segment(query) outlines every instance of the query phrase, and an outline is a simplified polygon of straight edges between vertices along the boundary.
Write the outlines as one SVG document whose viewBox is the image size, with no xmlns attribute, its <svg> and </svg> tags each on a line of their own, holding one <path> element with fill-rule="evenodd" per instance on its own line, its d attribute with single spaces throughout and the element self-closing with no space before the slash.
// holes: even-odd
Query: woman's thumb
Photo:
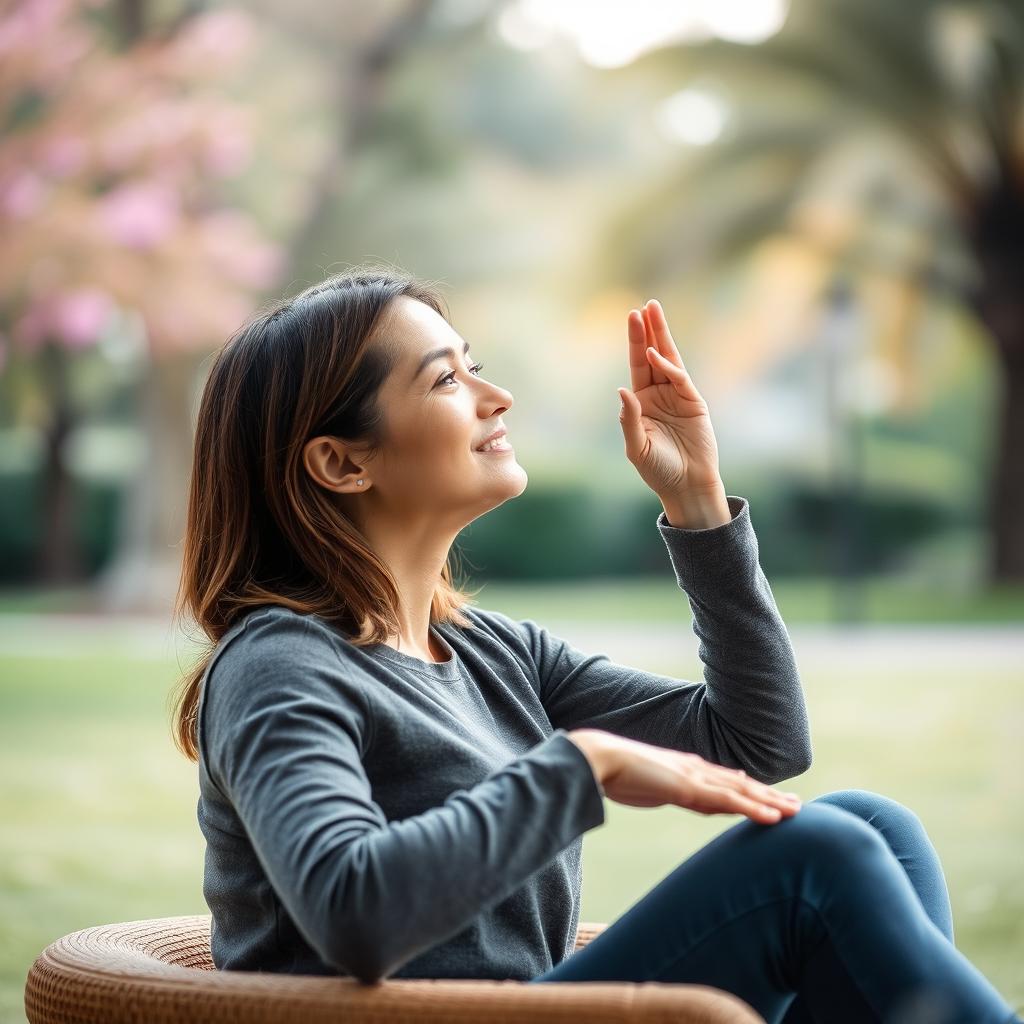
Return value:
<svg viewBox="0 0 1024 1024">
<path fill-rule="evenodd" d="M 619 417 L 624 436 L 626 457 L 632 460 L 638 458 L 644 447 L 645 435 L 641 421 L 641 409 L 639 401 L 631 390 L 619 387 L 618 392 L 622 404 L 620 410 Z"/>
</svg>

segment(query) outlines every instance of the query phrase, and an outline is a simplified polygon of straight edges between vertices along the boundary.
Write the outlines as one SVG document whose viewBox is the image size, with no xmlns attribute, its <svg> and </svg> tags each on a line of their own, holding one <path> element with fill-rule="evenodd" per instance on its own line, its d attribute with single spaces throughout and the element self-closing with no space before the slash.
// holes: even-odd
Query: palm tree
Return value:
<svg viewBox="0 0 1024 1024">
<path fill-rule="evenodd" d="M 989 518 L 993 538 L 990 578 L 994 583 L 1024 580 L 1024 3 L 1019 0 L 792 0 L 784 28 L 765 42 L 753 46 L 718 39 L 663 47 L 635 61 L 623 74 L 653 76 L 661 88 L 719 82 L 733 104 L 730 131 L 696 157 L 672 168 L 665 185 L 616 216 L 612 230 L 620 255 L 624 244 L 635 253 L 623 264 L 643 269 L 641 253 L 671 253 L 678 271 L 695 261 L 685 242 L 687 218 L 699 218 L 721 253 L 782 233 L 800 242 L 830 266 L 832 279 L 855 281 L 880 274 L 903 296 L 899 313 L 904 347 L 908 314 L 923 307 L 922 298 L 942 294 L 964 305 L 983 326 L 994 347 L 1001 382 Z M 827 295 L 830 281 L 820 281 L 819 297 Z M 909 360 L 896 361 L 904 374 L 911 372 Z M 714 208 L 697 210 L 688 196 Z M 709 189 L 718 202 L 704 203 Z"/>
</svg>

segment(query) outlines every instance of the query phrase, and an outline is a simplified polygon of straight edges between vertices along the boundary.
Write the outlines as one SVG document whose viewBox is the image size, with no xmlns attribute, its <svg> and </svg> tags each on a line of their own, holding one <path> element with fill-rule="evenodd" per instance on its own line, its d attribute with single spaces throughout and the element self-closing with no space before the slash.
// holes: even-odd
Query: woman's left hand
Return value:
<svg viewBox="0 0 1024 1024">
<path fill-rule="evenodd" d="M 626 454 L 642 478 L 663 501 L 673 501 L 687 495 L 725 494 L 720 476 L 717 445 L 706 403 L 691 380 L 671 335 L 660 303 L 652 298 L 639 310 L 631 310 L 628 317 L 629 359 L 632 389 L 618 388 L 622 405 L 620 420 L 625 440 Z"/>
</svg>

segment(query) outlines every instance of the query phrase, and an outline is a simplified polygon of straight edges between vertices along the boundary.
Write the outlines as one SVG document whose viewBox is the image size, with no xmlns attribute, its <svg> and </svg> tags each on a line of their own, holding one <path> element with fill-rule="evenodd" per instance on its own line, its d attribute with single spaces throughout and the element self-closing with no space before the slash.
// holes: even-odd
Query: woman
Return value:
<svg viewBox="0 0 1024 1024">
<path fill-rule="evenodd" d="M 204 893 L 213 915 L 212 952 L 217 968 L 349 975 L 369 984 L 385 977 L 696 981 L 734 992 L 770 1020 L 1007 1021 L 1011 1008 L 954 946 L 946 887 L 935 852 L 913 812 L 882 796 L 853 789 L 806 803 L 770 786 L 807 770 L 811 756 L 805 704 L 789 638 L 762 572 L 746 499 L 726 495 L 707 407 L 688 376 L 656 301 L 627 317 L 632 389 L 619 389 L 626 455 L 664 505 L 656 521 L 678 583 L 690 600 L 706 683 L 687 682 L 585 655 L 537 624 L 474 607 L 452 581 L 449 550 L 465 525 L 523 491 L 528 481 L 506 435 L 513 395 L 484 377 L 434 291 L 402 274 L 366 267 L 332 278 L 256 315 L 217 355 L 204 388 L 197 423 L 178 610 L 194 617 L 212 643 L 179 692 L 175 739 L 199 765 L 199 824 L 207 841 Z M 679 867 L 587 947 L 573 953 L 579 911 L 581 835 L 604 822 L 604 796 L 621 803 L 746 816 Z"/>
</svg>

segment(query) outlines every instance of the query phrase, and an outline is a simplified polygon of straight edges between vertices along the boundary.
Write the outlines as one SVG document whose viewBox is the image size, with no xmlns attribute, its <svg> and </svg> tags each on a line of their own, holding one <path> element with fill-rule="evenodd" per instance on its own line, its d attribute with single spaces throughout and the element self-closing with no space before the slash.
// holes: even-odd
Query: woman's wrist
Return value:
<svg viewBox="0 0 1024 1024">
<path fill-rule="evenodd" d="M 591 766 L 592 772 L 597 780 L 602 786 L 611 771 L 612 754 L 601 730 L 591 729 L 576 729 L 566 732 L 567 736 L 584 754 Z"/>
<path fill-rule="evenodd" d="M 669 525 L 684 529 L 711 529 L 727 524 L 732 520 L 732 513 L 728 501 L 724 485 L 720 482 L 717 486 L 701 492 L 688 492 L 677 495 L 659 496 Z"/>
</svg>

